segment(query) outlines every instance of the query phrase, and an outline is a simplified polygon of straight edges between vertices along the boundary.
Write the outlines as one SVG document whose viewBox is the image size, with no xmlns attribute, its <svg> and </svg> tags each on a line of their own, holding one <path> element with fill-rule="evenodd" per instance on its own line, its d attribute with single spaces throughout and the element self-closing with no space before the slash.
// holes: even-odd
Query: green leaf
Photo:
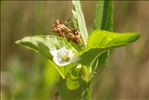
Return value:
<svg viewBox="0 0 149 100">
<path fill-rule="evenodd" d="M 65 73 L 64 69 L 65 71 L 64 67 L 60 67 L 56 65 L 53 63 L 55 66 L 54 66 L 58 73 L 61 75 L 62 79 L 65 79 Z"/>
<path fill-rule="evenodd" d="M 106 52 L 111 48 L 117 47 L 119 46 L 123 46 L 127 45 L 132 42 L 138 39 L 140 35 L 136 33 L 129 32 L 127 33 L 122 33 L 124 34 L 120 33 L 112 32 L 100 30 L 97 30 L 93 32 L 89 38 L 87 44 L 86 49 L 82 52 L 80 54 L 80 61 L 79 61 L 80 63 L 85 65 L 87 66 L 94 67 L 92 66 L 96 67 L 105 62 L 108 55 Z M 95 65 L 97 64 L 97 66 L 93 66 Z"/>
<path fill-rule="evenodd" d="M 127 45 L 132 42 L 138 39 L 140 35 L 134 32 L 120 33 L 112 32 L 101 30 L 97 30 L 93 32 L 90 36 L 87 43 L 87 49 L 96 48 L 111 48 L 121 46 Z"/>
<path fill-rule="evenodd" d="M 83 52 L 83 53 L 80 54 L 80 59 L 79 63 L 83 64 L 84 65 L 89 66 L 93 65 L 93 64 L 95 61 L 106 49 L 96 48 L 92 48 L 94 49 L 88 49 L 88 50 Z"/>
<path fill-rule="evenodd" d="M 77 20 L 78 26 L 78 28 L 81 34 L 81 36 L 85 45 L 86 45 L 87 40 L 88 36 L 88 34 L 85 21 L 83 13 L 81 7 L 80 1 L 72 0 L 73 7 L 72 14 L 73 12 L 73 17 Z"/>
<path fill-rule="evenodd" d="M 99 29 L 103 30 L 107 30 L 112 31 L 113 24 L 113 20 L 112 7 L 112 1 L 111 0 L 105 1 L 107 0 L 98 0 L 96 5 L 96 9 L 94 23 L 94 30 Z"/>
<path fill-rule="evenodd" d="M 88 82 L 90 77 L 90 75 L 89 70 L 87 66 L 82 65 L 81 72 L 81 78 L 86 82 Z"/>
<path fill-rule="evenodd" d="M 66 76 L 66 79 L 60 80 L 60 82 L 56 85 L 58 85 L 58 89 L 60 94 L 62 98 L 62 100 L 79 100 L 86 99 L 82 97 L 85 95 L 88 95 L 84 93 L 87 93 L 88 84 L 88 80 L 89 76 L 88 69 L 86 66 L 79 65 L 77 66 L 76 66 L 69 71 Z"/>
<path fill-rule="evenodd" d="M 79 72 L 81 71 L 80 68 L 77 68 L 75 67 L 73 68 L 67 73 L 66 78 L 67 76 L 66 80 L 66 84 L 67 88 L 71 90 L 75 90 L 79 88 L 81 83 L 81 79 L 79 78 L 81 73 Z"/>
<path fill-rule="evenodd" d="M 109 51 L 110 50 L 106 51 L 100 54 L 99 56 L 97 55 L 98 58 L 93 60 L 93 65 L 92 66 L 93 72 L 99 72 L 97 73 L 102 72 L 103 69 L 105 64 L 108 60 L 107 59 L 109 55 Z"/>
<path fill-rule="evenodd" d="M 73 90 L 74 90 L 80 87 L 80 81 L 76 80 L 72 80 L 69 78 L 67 78 L 66 83 L 68 89 Z"/>
<path fill-rule="evenodd" d="M 104 8 L 104 2 L 106 1 L 102 0 L 98 0 L 96 6 L 95 18 L 94 23 L 94 30 L 97 29 L 101 29 L 103 16 Z"/>
<path fill-rule="evenodd" d="M 101 30 L 105 30 L 112 31 L 113 29 L 113 18 L 112 5 L 112 0 L 105 0 L 104 3 L 104 9 L 103 14 L 102 23 Z"/>
<path fill-rule="evenodd" d="M 20 40 L 16 41 L 16 43 L 24 46 L 35 51 L 35 52 L 39 53 L 43 55 L 47 58 L 51 60 L 52 60 L 52 57 L 49 51 L 49 49 L 54 47 L 58 49 L 59 48 L 60 48 L 64 46 L 69 46 L 71 45 L 67 43 L 67 41 L 59 37 L 52 35 L 35 35 L 37 36 L 32 36 L 26 37 Z"/>
<path fill-rule="evenodd" d="M 49 88 L 53 87 L 57 82 L 58 81 L 60 76 L 56 69 L 54 68 L 57 67 L 52 61 L 48 60 L 46 60 L 43 67 L 43 80 L 45 88 L 45 89 L 49 90 Z M 49 94 L 48 92 L 47 94 Z"/>
<path fill-rule="evenodd" d="M 69 90 L 75 90 L 79 88 L 82 83 L 82 82 L 86 82 L 87 83 L 89 79 L 89 71 L 87 67 L 83 65 L 84 66 L 80 65 L 75 65 L 75 67 L 71 68 L 68 72 L 67 70 L 66 77 L 66 85 Z"/>
<path fill-rule="evenodd" d="M 52 35 L 35 35 L 37 36 L 32 36 L 26 37 L 20 40 L 16 41 L 16 43 L 24 46 L 35 51 L 36 52 L 41 54 L 45 57 L 52 61 L 52 55 L 51 55 L 49 50 L 54 47 L 58 49 L 64 46 L 72 49 L 75 50 L 71 45 L 71 44 L 66 41 L 65 39 Z M 65 78 L 65 71 L 64 67 L 59 67 L 55 65 L 56 70 L 57 70 L 62 77 L 63 78 Z M 66 68 L 68 69 L 67 66 Z"/>
<path fill-rule="evenodd" d="M 111 0 L 105 1 L 107 0 L 98 0 L 96 6 L 96 10 L 95 15 L 96 13 L 94 23 L 94 30 L 99 29 L 103 30 L 107 30 L 112 31 L 113 27 L 113 19 L 112 6 L 112 2 Z M 103 53 L 96 59 L 94 59 L 94 62 L 92 66 L 94 71 L 96 72 L 99 71 L 101 72 L 101 68 L 102 69 L 104 68 L 104 64 L 108 61 L 107 60 L 110 50 L 107 51 Z"/>
</svg>

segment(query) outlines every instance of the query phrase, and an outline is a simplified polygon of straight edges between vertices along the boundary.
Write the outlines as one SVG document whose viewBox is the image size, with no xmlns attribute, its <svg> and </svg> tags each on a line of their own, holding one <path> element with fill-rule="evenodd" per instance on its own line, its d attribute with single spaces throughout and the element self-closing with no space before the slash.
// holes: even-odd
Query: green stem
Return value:
<svg viewBox="0 0 149 100">
<path fill-rule="evenodd" d="M 87 83 L 81 83 L 81 85 L 78 89 L 72 90 L 68 89 L 66 85 L 66 79 L 61 79 L 63 80 L 59 80 L 61 81 L 57 84 L 58 88 L 59 95 L 60 95 L 62 100 L 91 100 L 91 87 L 90 83 L 86 84 Z"/>
</svg>

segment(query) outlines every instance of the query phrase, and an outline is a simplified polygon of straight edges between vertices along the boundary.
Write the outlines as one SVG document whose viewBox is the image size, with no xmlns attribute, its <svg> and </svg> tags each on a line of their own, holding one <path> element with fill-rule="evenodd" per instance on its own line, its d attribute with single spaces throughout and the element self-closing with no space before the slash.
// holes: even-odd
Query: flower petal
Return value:
<svg viewBox="0 0 149 100">
<path fill-rule="evenodd" d="M 50 48 L 50 52 L 52 56 L 56 56 L 57 55 L 57 51 L 56 48 Z"/>
<path fill-rule="evenodd" d="M 50 52 L 53 57 L 53 60 L 55 63 L 56 64 L 59 66 L 65 66 L 71 63 L 72 62 L 74 62 L 78 60 L 79 59 L 74 59 L 77 57 L 74 57 L 74 53 L 70 50 L 69 50 L 65 47 L 63 47 L 58 50 L 55 49 L 57 48 L 52 48 L 51 47 Z"/>
</svg>

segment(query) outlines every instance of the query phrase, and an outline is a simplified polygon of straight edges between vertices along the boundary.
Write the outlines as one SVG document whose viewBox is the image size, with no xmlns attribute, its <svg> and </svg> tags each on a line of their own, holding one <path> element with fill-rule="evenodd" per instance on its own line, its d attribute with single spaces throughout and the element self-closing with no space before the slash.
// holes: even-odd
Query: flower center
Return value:
<svg viewBox="0 0 149 100">
<path fill-rule="evenodd" d="M 62 62 L 64 61 L 68 62 L 70 59 L 70 52 L 67 50 L 62 51 L 64 52 L 58 52 L 57 54 L 59 58 L 60 58 Z"/>
</svg>

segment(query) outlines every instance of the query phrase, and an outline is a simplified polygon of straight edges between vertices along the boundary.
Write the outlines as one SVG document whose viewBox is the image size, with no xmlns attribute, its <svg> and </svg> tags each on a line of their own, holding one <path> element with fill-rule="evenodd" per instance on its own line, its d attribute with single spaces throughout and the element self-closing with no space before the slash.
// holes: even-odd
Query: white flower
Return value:
<svg viewBox="0 0 149 100">
<path fill-rule="evenodd" d="M 50 52 L 53 57 L 53 61 L 59 66 L 65 66 L 71 63 L 72 62 L 73 62 L 74 53 L 70 50 L 69 50 L 65 47 L 63 47 L 58 50 L 55 49 L 57 48 L 52 48 L 51 47 Z"/>
</svg>

